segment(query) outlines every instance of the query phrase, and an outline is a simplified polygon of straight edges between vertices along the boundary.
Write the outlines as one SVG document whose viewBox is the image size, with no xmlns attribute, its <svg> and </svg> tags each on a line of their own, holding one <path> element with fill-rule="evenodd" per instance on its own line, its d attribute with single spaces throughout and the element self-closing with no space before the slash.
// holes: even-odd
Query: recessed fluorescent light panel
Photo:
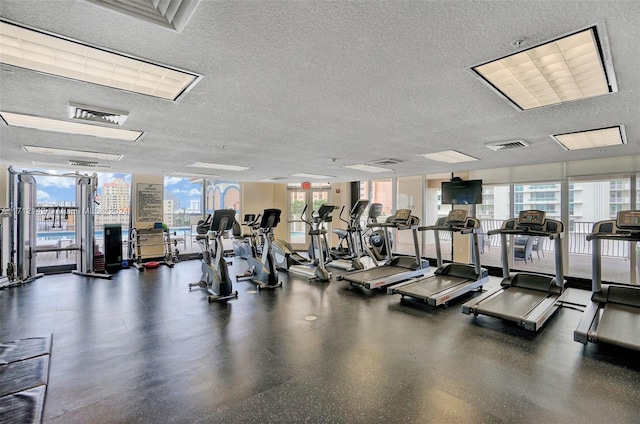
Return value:
<svg viewBox="0 0 640 424">
<path fill-rule="evenodd" d="M 54 148 L 37 146 L 23 145 L 24 150 L 29 153 L 51 155 L 58 156 L 73 157 L 86 158 L 100 160 L 119 161 L 124 155 L 95 152 L 84 151 Z"/>
<path fill-rule="evenodd" d="M 464 162 L 477 161 L 478 159 L 456 151 L 451 150 L 433 153 L 425 154 L 421 155 L 428 159 L 441 162 L 452 163 L 459 163 Z"/>
<path fill-rule="evenodd" d="M 370 165 L 362 164 L 355 164 L 351 165 L 342 166 L 345 168 L 361 171 L 370 173 L 374 173 L 391 172 L 392 170 L 385 168 Z"/>
<path fill-rule="evenodd" d="M 69 162 L 62 163 L 48 162 L 32 161 L 33 165 L 42 168 L 61 169 L 68 170 L 70 166 L 74 168 L 78 168 L 95 171 L 96 170 L 111 170 L 112 168 L 111 166 L 103 165 L 96 165 L 86 166 L 70 165 Z"/>
<path fill-rule="evenodd" d="M 201 77 L 196 74 L 145 61 L 126 55 L 98 48 L 61 36 L 0 20 L 0 62 L 23 68 L 58 76 L 171 100 L 176 100 L 190 89 Z"/>
<path fill-rule="evenodd" d="M 115 139 L 129 141 L 137 141 L 142 134 L 142 132 L 84 124 L 39 117 L 35 116 L 6 112 L 1 111 L 0 116 L 8 125 L 45 131 L 57 132 L 69 134 L 93 136 L 103 138 Z"/>
<path fill-rule="evenodd" d="M 324 180 L 334 178 L 333 176 L 320 175 L 316 174 L 302 173 L 298 173 L 294 174 L 291 174 L 291 177 L 296 177 L 312 179 L 319 179 Z"/>
<path fill-rule="evenodd" d="M 605 147 L 626 144 L 626 139 L 623 125 L 607 128 L 571 133 L 556 135 L 552 136 L 565 150 L 574 150 Z"/>
<path fill-rule="evenodd" d="M 179 177 L 187 177 L 187 178 L 191 177 L 210 178 L 215 178 L 220 176 L 218 175 L 210 174 L 196 173 L 176 172 L 172 172 L 167 175 Z"/>
<path fill-rule="evenodd" d="M 251 169 L 250 167 L 232 165 L 224 164 L 211 163 L 197 162 L 189 164 L 185 166 L 202 168 L 217 169 L 231 171 L 243 171 Z"/>
<path fill-rule="evenodd" d="M 601 48 L 608 50 L 605 38 L 599 38 L 596 26 L 590 28 L 485 64 L 476 66 L 471 69 L 521 110 L 525 110 L 593 97 L 618 91 L 611 63 L 604 60 Z"/>
</svg>

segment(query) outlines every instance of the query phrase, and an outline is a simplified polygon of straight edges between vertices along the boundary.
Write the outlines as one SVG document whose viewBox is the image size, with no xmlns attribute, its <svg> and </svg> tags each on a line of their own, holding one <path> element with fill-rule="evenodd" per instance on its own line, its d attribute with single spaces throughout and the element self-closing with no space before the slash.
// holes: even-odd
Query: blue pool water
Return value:
<svg viewBox="0 0 640 424">
<path fill-rule="evenodd" d="M 37 237 L 37 241 L 51 241 L 75 239 L 75 231 L 42 231 L 36 233 Z M 176 228 L 169 228 L 173 235 L 174 231 L 178 237 L 184 237 L 186 233 L 190 233 L 190 227 L 178 227 Z M 97 239 L 102 239 L 104 236 L 104 230 L 98 230 L 94 232 L 94 237 Z M 126 241 L 129 237 L 129 229 L 122 229 L 122 239 Z"/>
</svg>

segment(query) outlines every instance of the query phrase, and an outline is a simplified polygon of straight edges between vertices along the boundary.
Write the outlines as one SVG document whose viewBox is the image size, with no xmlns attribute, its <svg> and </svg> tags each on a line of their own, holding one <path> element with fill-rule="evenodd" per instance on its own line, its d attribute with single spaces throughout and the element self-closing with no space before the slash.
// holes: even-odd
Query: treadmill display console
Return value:
<svg viewBox="0 0 640 424">
<path fill-rule="evenodd" d="M 409 209 L 398 209 L 394 215 L 393 218 L 393 222 L 396 223 L 406 223 L 410 218 L 411 214 L 411 210 Z"/>
<path fill-rule="evenodd" d="M 465 210 L 451 210 L 448 214 L 446 222 L 449 225 L 453 225 L 466 222 L 467 217 L 469 213 Z"/>
<path fill-rule="evenodd" d="M 524 210 L 519 213 L 517 224 L 521 226 L 526 227 L 538 227 L 544 225 L 545 222 L 546 212 L 538 210 Z"/>
<path fill-rule="evenodd" d="M 627 229 L 640 230 L 640 210 L 628 210 L 624 211 L 619 211 L 617 216 L 616 227 L 623 229 Z"/>
</svg>

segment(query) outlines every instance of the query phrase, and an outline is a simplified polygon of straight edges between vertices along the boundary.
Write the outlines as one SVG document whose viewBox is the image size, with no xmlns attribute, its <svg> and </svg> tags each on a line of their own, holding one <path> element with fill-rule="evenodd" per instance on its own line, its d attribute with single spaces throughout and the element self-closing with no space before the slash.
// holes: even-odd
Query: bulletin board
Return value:
<svg viewBox="0 0 640 424">
<path fill-rule="evenodd" d="M 138 183 L 136 187 L 136 222 L 154 223 L 159 222 L 163 222 L 163 184 L 156 184 Z"/>
</svg>

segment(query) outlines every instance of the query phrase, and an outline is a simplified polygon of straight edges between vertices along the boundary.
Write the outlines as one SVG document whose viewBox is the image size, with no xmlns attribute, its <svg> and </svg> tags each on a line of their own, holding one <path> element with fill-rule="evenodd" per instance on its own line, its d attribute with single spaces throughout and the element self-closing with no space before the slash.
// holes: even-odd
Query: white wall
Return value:
<svg viewBox="0 0 640 424">
<path fill-rule="evenodd" d="M 517 182 L 517 183 L 534 182 L 557 181 L 572 177 L 577 177 L 619 174 L 640 171 L 640 155 L 610 158 L 532 165 L 526 165 L 515 167 L 469 171 L 469 179 L 482 179 L 484 184 L 495 184 Z"/>
</svg>

